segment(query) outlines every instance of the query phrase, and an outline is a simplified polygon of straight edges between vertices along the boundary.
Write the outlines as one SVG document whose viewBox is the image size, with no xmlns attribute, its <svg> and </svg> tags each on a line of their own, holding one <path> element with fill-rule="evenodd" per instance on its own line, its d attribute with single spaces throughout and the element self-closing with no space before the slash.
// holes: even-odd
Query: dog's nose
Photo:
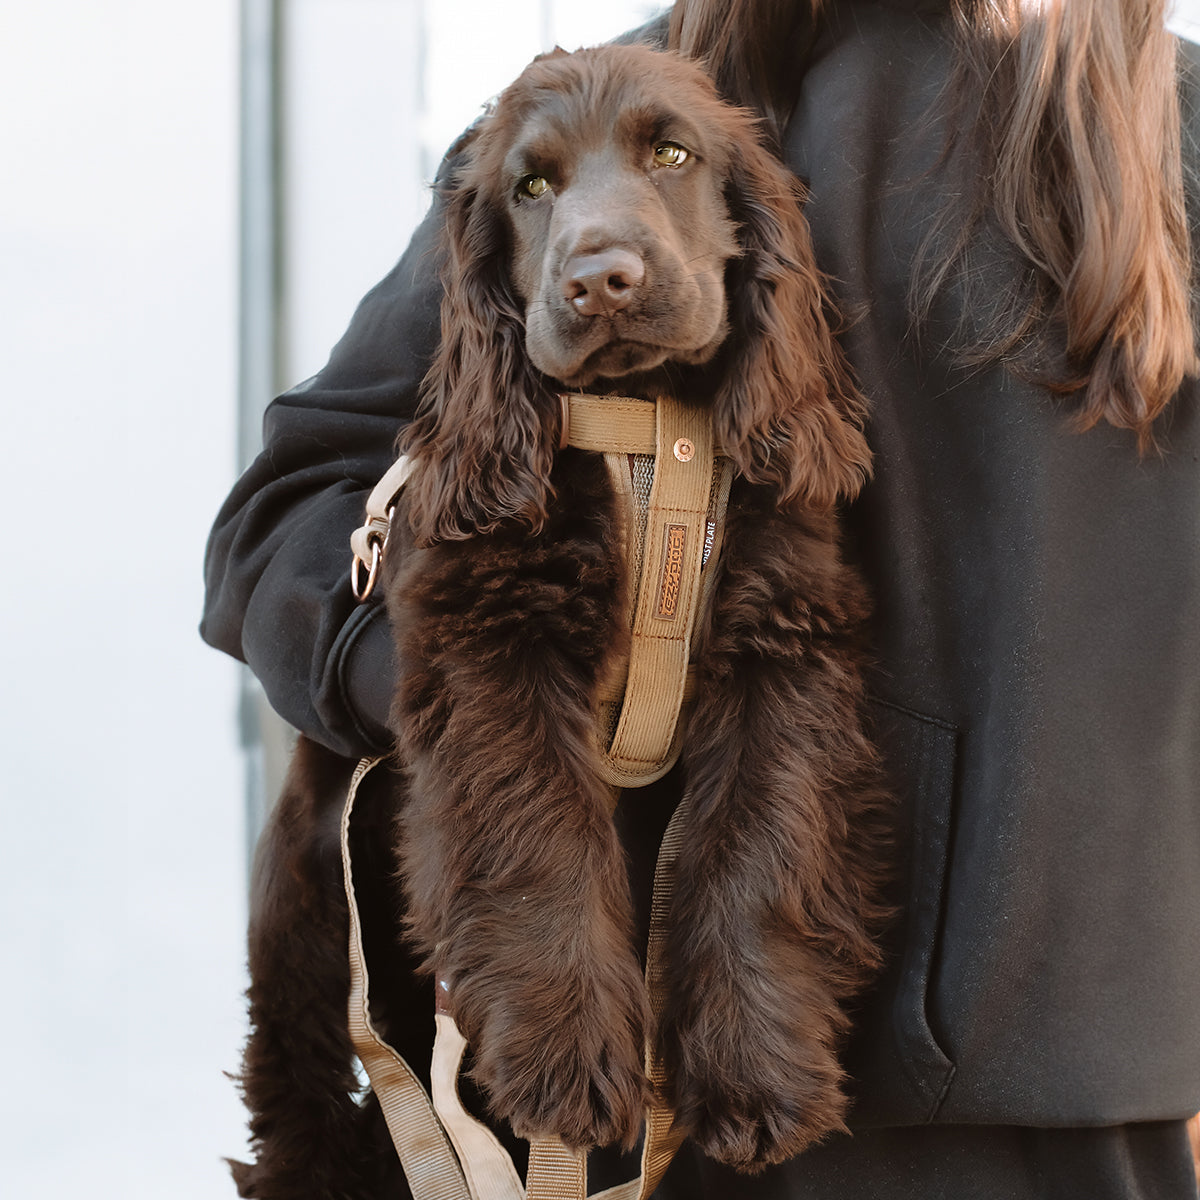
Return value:
<svg viewBox="0 0 1200 1200">
<path fill-rule="evenodd" d="M 585 316 L 610 315 L 627 307 L 645 276 L 645 265 L 641 257 L 631 251 L 619 248 L 611 248 L 597 253 L 574 256 L 565 265 L 563 275 L 563 289 L 566 300 Z"/>
</svg>

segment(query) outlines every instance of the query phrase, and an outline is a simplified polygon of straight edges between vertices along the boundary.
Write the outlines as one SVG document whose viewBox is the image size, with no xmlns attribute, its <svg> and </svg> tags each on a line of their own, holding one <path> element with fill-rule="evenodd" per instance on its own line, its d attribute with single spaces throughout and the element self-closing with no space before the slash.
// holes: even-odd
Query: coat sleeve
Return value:
<svg viewBox="0 0 1200 1200">
<path fill-rule="evenodd" d="M 442 218 L 436 191 L 433 206 L 397 266 L 363 300 L 326 366 L 312 379 L 277 398 L 265 413 L 263 450 L 235 486 L 216 518 L 205 556 L 205 601 L 200 631 L 207 643 L 250 665 L 275 710 L 297 729 L 337 752 L 349 756 L 390 748 L 386 724 L 395 673 L 393 646 L 385 612 L 378 601 L 356 604 L 349 589 L 349 535 L 362 521 L 366 497 L 393 461 L 396 433 L 415 413 L 420 383 L 438 345 L 441 290 L 436 250 Z M 668 13 L 616 40 L 665 46 Z M 439 179 L 447 178 L 460 162 L 457 142 L 440 168 Z"/>
<path fill-rule="evenodd" d="M 312 379 L 275 399 L 265 414 L 263 450 L 234 487 L 216 519 L 205 553 L 205 600 L 200 634 L 211 645 L 250 665 L 275 710 L 296 728 L 339 753 L 354 756 L 388 747 L 386 721 L 394 674 L 394 654 L 385 612 L 379 601 L 357 604 L 349 588 L 349 535 L 362 521 L 366 496 L 393 461 L 396 435 L 415 410 L 420 383 L 437 346 L 441 289 L 436 258 L 440 214 L 437 200 L 396 267 L 364 298 L 326 366 Z"/>
</svg>

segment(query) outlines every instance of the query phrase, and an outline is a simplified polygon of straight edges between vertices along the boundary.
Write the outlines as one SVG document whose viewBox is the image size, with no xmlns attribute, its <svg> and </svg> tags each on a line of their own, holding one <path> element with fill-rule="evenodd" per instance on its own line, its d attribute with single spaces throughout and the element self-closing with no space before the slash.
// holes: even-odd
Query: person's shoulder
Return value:
<svg viewBox="0 0 1200 1200">
<path fill-rule="evenodd" d="M 1176 38 L 1182 71 L 1185 77 L 1190 75 L 1195 86 L 1197 73 L 1200 69 L 1200 43 L 1190 38 L 1177 33 Z"/>
<path fill-rule="evenodd" d="M 670 10 L 666 9 L 639 26 L 611 40 L 617 44 L 644 44 L 656 49 L 665 49 L 668 41 L 668 30 L 670 18 Z"/>
<path fill-rule="evenodd" d="M 1200 171 L 1200 44 L 1185 37 L 1178 36 L 1179 89 L 1184 161 L 1195 171 Z"/>
</svg>

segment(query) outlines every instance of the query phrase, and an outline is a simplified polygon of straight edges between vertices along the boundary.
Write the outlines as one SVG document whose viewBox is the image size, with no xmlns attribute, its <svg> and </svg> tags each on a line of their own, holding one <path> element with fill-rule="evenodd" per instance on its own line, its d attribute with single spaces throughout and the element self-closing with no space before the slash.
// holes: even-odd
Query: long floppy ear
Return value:
<svg viewBox="0 0 1200 1200">
<path fill-rule="evenodd" d="M 828 507 L 857 495 L 870 473 L 870 453 L 862 429 L 866 407 L 830 329 L 828 301 L 814 259 L 809 229 L 800 209 L 804 195 L 798 180 L 758 143 L 742 149 L 732 162 L 727 196 L 731 214 L 738 225 L 742 257 L 730 264 L 728 282 L 731 333 L 724 381 L 715 399 L 716 430 L 743 476 L 778 489 L 780 502 Z"/>
<path fill-rule="evenodd" d="M 439 197 L 446 209 L 440 349 L 424 382 L 421 414 L 401 435 L 400 448 L 414 459 L 414 471 L 406 487 L 411 525 L 418 543 L 464 539 L 511 522 L 523 523 L 536 532 L 544 522 L 551 493 L 549 478 L 557 442 L 558 402 L 526 357 L 524 309 L 514 293 L 509 275 L 510 235 L 501 207 L 480 179 L 488 174 L 473 157 L 489 124 L 486 120 L 465 145 L 467 160 Z"/>
</svg>

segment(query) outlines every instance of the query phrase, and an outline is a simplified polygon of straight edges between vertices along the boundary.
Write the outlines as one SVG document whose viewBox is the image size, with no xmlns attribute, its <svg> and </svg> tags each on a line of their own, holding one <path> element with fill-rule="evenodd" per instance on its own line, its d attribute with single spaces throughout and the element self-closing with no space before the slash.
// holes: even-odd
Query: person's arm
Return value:
<svg viewBox="0 0 1200 1200">
<path fill-rule="evenodd" d="M 208 543 L 205 562 L 206 597 L 200 633 L 209 644 L 247 663 L 261 682 L 274 709 L 296 728 L 336 751 L 351 756 L 388 747 L 386 720 L 394 675 L 392 642 L 383 607 L 376 599 L 357 605 L 349 588 L 350 533 L 362 522 L 366 495 L 394 460 L 396 434 L 415 409 L 420 382 L 437 346 L 441 290 L 436 261 L 437 201 L 397 265 L 363 300 L 326 366 L 312 379 L 277 398 L 265 413 L 263 450 L 235 486 L 218 515 Z"/>
<path fill-rule="evenodd" d="M 366 496 L 394 460 L 397 431 L 414 415 L 419 386 L 438 344 L 441 293 L 436 255 L 440 210 L 436 195 L 431 210 L 395 269 L 365 297 L 328 363 L 317 376 L 274 400 L 264 419 L 264 450 L 239 480 L 218 515 L 208 543 L 205 565 L 206 592 L 201 634 L 208 643 L 249 664 L 275 710 L 296 728 L 337 752 L 351 756 L 390 748 L 386 723 L 394 681 L 394 652 L 386 615 L 378 599 L 357 605 L 349 588 L 349 536 L 362 522 Z M 667 13 L 616 40 L 665 45 Z M 455 167 L 453 146 L 438 175 Z"/>
</svg>

